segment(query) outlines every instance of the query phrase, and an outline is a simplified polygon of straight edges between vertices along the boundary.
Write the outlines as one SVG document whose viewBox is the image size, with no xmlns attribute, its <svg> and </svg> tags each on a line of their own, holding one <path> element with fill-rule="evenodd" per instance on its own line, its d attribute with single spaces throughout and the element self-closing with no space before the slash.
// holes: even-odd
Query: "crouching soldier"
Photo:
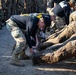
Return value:
<svg viewBox="0 0 76 75">
<path fill-rule="evenodd" d="M 20 15 L 12 15 L 6 22 L 7 29 L 10 31 L 12 36 L 16 42 L 16 44 L 12 55 L 12 59 L 11 64 L 18 66 L 24 66 L 19 60 L 18 56 L 20 55 L 21 58 L 26 59 L 29 57 L 25 54 L 26 40 L 27 42 L 27 43 L 30 49 L 30 53 L 33 53 L 33 46 L 36 46 L 36 34 L 38 29 L 42 28 L 43 29 L 47 27 L 45 25 L 49 26 L 50 25 L 52 20 L 54 20 L 53 16 L 50 17 L 50 15 L 45 14 L 43 15 L 39 16 L 41 17 L 37 16 L 33 17 L 32 16 Z M 25 34 L 22 34 L 24 33 L 20 30 L 25 30 Z M 33 45 L 32 38 L 34 39 L 34 43 Z"/>
<path fill-rule="evenodd" d="M 71 7 L 73 7 L 75 5 L 75 1 L 73 0 L 68 1 L 70 2 L 65 1 L 61 1 L 57 6 L 52 9 L 48 11 L 50 15 L 52 12 L 53 12 L 56 17 L 56 27 L 62 29 L 59 27 L 63 27 L 66 23 L 68 26 L 69 22 L 69 16 L 71 11 Z M 72 5 L 73 6 L 71 6 L 71 5 Z"/>
</svg>

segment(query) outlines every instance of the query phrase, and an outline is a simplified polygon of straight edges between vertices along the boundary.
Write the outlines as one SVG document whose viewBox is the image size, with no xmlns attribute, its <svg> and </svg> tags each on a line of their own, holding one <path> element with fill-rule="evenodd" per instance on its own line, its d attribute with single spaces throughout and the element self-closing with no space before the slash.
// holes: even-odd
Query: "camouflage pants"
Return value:
<svg viewBox="0 0 76 75">
<path fill-rule="evenodd" d="M 56 20 L 54 21 L 56 21 L 56 25 L 57 29 L 62 29 L 64 27 L 65 23 L 64 18 L 63 18 L 56 16 Z"/>
<path fill-rule="evenodd" d="M 26 45 L 26 40 L 24 35 L 20 28 L 18 27 L 16 23 L 9 19 L 9 20 L 6 21 L 6 25 L 8 30 L 10 31 L 12 36 L 16 42 L 16 43 L 13 53 L 16 54 L 20 54 L 23 49 L 24 51 L 24 49 Z M 9 38 L 8 40 L 10 41 Z"/>
<path fill-rule="evenodd" d="M 51 29 L 53 26 L 56 30 L 56 27 L 58 29 L 62 29 L 64 27 L 65 23 L 65 22 L 64 18 L 62 18 L 58 16 L 56 16 L 56 20 L 52 22 L 51 23 Z M 51 15 L 56 15 L 52 12 L 53 8 L 52 8 L 49 13 Z"/>
</svg>

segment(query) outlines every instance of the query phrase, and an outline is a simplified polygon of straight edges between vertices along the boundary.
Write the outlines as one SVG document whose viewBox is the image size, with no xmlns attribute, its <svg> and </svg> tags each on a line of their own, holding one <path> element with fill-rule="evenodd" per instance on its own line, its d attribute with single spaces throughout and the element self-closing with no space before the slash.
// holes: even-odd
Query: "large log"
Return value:
<svg viewBox="0 0 76 75">
<path fill-rule="evenodd" d="M 76 33 L 74 34 L 67 40 L 62 43 L 56 44 L 45 49 L 47 50 L 45 51 L 49 50 L 53 50 L 54 51 L 61 47 L 65 45 L 69 42 L 75 40 L 76 40 Z"/>
<path fill-rule="evenodd" d="M 72 57 L 76 57 L 76 40 L 72 41 L 69 42 L 65 45 L 52 53 L 49 53 L 41 57 L 41 60 L 45 62 L 50 64 L 58 62 L 63 60 L 68 59 Z"/>
<path fill-rule="evenodd" d="M 33 57 L 33 63 L 34 65 L 42 63 L 46 63 L 50 64 L 58 62 L 64 60 L 68 59 L 72 57 L 76 57 L 76 40 L 72 40 L 74 41 L 71 41 L 67 43 L 63 46 L 55 51 L 51 53 L 51 52 L 45 54 L 43 53 L 39 54 L 41 53 L 37 54 L 34 54 Z"/>
<path fill-rule="evenodd" d="M 38 50 L 42 50 L 46 48 L 55 44 L 61 43 L 65 41 L 71 37 L 75 32 L 76 34 L 76 21 L 71 22 L 67 27 L 66 27 L 62 33 L 61 33 L 56 37 L 52 39 L 48 39 L 47 41 L 40 43 L 37 47 Z"/>
<path fill-rule="evenodd" d="M 48 39 L 52 39 L 56 37 L 62 32 L 64 31 L 64 30 L 67 26 L 64 27 L 64 28 L 59 31 L 58 31 L 51 35 L 46 38 L 46 42 Z"/>
</svg>

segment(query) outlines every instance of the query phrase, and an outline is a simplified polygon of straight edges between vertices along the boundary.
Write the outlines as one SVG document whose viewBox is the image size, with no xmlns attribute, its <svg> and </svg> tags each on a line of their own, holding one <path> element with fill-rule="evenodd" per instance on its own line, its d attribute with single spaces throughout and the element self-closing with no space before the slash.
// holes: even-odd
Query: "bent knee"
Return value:
<svg viewBox="0 0 76 75">
<path fill-rule="evenodd" d="M 20 44 L 25 45 L 26 43 L 26 41 L 24 40 L 20 42 Z"/>
<path fill-rule="evenodd" d="M 20 48 L 24 48 L 26 46 L 26 42 L 24 41 L 20 42 L 17 42 L 17 44 Z"/>
</svg>

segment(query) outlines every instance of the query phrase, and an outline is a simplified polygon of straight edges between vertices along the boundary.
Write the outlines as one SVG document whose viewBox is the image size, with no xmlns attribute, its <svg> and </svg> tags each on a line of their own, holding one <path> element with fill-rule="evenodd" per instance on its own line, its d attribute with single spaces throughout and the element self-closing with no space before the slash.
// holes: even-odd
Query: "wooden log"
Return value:
<svg viewBox="0 0 76 75">
<path fill-rule="evenodd" d="M 67 43 L 67 44 L 57 50 L 52 53 L 48 53 L 41 57 L 41 60 L 45 62 L 45 63 L 49 63 L 50 64 L 58 62 L 64 60 L 68 59 L 72 57 L 76 57 L 76 40 L 74 40 Z"/>
<path fill-rule="evenodd" d="M 63 29 L 57 32 L 56 32 L 53 34 L 47 37 L 46 40 L 55 38 L 56 37 L 63 31 L 65 31 L 63 30 L 67 27 L 66 25 Z"/>
<path fill-rule="evenodd" d="M 76 21 L 71 22 L 67 27 L 66 27 L 62 33 L 61 33 L 56 37 L 52 39 L 48 39 L 48 40 L 42 43 L 41 43 L 37 46 L 38 50 L 42 50 L 46 48 L 55 44 L 61 43 L 65 41 L 71 37 L 75 32 L 76 34 Z"/>
<path fill-rule="evenodd" d="M 67 40 L 62 43 L 56 44 L 45 49 L 47 50 L 45 51 L 50 50 L 54 50 L 54 51 L 61 47 L 65 45 L 69 42 L 75 40 L 76 40 L 76 33 L 74 34 Z"/>
</svg>

